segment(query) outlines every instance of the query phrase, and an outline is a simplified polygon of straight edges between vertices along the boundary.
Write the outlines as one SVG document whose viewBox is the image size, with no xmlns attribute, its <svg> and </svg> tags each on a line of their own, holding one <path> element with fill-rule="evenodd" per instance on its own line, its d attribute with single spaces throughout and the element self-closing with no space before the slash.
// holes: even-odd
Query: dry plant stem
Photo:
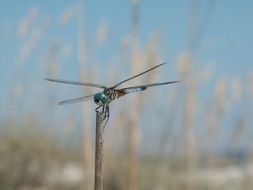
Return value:
<svg viewBox="0 0 253 190">
<path fill-rule="evenodd" d="M 94 186 L 94 190 L 102 190 L 103 188 L 103 126 L 102 124 L 104 115 L 102 114 L 104 113 L 97 112 L 96 115 L 96 137 L 95 154 L 95 175 Z"/>
</svg>

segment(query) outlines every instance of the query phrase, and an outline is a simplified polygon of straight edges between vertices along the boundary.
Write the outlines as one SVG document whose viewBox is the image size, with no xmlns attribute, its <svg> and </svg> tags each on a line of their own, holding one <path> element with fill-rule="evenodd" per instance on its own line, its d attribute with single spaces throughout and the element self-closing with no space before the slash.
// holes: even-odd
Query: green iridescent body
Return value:
<svg viewBox="0 0 253 190">
<path fill-rule="evenodd" d="M 107 105 L 112 101 L 108 95 L 107 95 L 103 92 L 95 94 L 94 98 L 94 102 L 98 105 L 100 106 Z"/>
</svg>

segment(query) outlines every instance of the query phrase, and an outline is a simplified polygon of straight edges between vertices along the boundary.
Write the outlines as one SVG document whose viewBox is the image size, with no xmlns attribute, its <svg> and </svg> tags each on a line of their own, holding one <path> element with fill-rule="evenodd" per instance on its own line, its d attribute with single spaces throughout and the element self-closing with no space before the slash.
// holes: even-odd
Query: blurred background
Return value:
<svg viewBox="0 0 253 190">
<path fill-rule="evenodd" d="M 253 2 L 249 0 L 242 1 L 194 0 L 165 1 L 139 0 L 111 0 L 105 1 L 91 0 L 33 1 L 29 0 L 19 1 L 0 0 L 0 84 L 1 88 L 0 99 L 0 190 L 52 190 L 93 189 L 94 167 L 95 105 L 93 100 L 71 105 L 58 106 L 56 102 L 98 92 L 93 88 L 53 83 L 43 80 L 47 77 L 98 83 L 110 86 L 162 62 L 167 64 L 122 86 L 126 86 L 177 80 L 182 82 L 165 86 L 151 88 L 144 92 L 128 95 L 111 103 L 111 116 L 104 133 L 104 189 L 113 190 L 181 190 L 252 189 L 253 166 L 252 162 L 253 134 L 252 122 L 253 100 L 253 66 L 252 61 L 253 37 Z"/>
</svg>

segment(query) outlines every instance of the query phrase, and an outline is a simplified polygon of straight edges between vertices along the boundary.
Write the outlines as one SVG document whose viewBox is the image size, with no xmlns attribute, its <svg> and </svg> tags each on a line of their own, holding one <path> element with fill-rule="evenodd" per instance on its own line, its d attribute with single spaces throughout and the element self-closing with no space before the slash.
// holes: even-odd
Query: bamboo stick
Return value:
<svg viewBox="0 0 253 190">
<path fill-rule="evenodd" d="M 102 190 L 103 188 L 103 124 L 102 126 L 103 118 L 103 113 L 97 112 L 96 115 L 96 136 L 95 153 L 95 175 L 94 186 L 94 190 Z"/>
</svg>

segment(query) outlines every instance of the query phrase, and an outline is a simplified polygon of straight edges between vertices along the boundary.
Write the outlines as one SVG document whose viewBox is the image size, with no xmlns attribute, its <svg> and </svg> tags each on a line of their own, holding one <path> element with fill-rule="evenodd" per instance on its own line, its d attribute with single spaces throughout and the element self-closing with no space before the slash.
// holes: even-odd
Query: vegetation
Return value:
<svg viewBox="0 0 253 190">
<path fill-rule="evenodd" d="M 17 57 L 12 66 L 11 77 L 7 77 L 8 85 L 4 84 L 6 90 L 1 93 L 2 102 L 0 120 L 0 189 L 9 190 L 63 190 L 94 189 L 94 162 L 95 108 L 92 101 L 73 106 L 59 107 L 56 102 L 62 98 L 67 98 L 81 94 L 91 94 L 90 90 L 85 88 L 84 91 L 72 86 L 51 85 L 42 79 L 46 77 L 72 79 L 87 81 L 104 81 L 109 84 L 119 81 L 123 75 L 128 76 L 160 63 L 164 61 L 161 54 L 163 36 L 156 32 L 150 34 L 144 46 L 139 40 L 139 1 L 131 1 L 131 14 L 130 32 L 122 37 L 114 57 L 102 63 L 92 54 L 106 44 L 110 27 L 103 21 L 98 27 L 96 39 L 89 39 L 84 26 L 84 5 L 78 0 L 75 7 L 68 7 L 61 12 L 58 21 L 52 22 L 49 17 L 45 17 L 34 7 L 27 9 L 24 17 L 20 19 L 15 33 L 20 41 L 20 49 L 12 49 L 13 57 Z M 195 19 L 189 15 L 191 28 L 189 50 L 176 56 L 175 64 L 169 65 L 176 74 L 167 73 L 167 69 L 154 72 L 135 80 L 135 84 L 140 84 L 169 79 L 181 80 L 181 84 L 133 95 L 117 101 L 111 106 L 111 116 L 104 133 L 104 190 L 168 190 L 186 190 L 251 189 L 253 172 L 252 155 L 251 124 L 253 85 L 253 75 L 249 73 L 249 77 L 245 81 L 237 76 L 231 78 L 224 76 L 214 76 L 209 64 L 205 63 L 195 66 L 199 50 L 197 45 L 201 42 L 194 28 Z M 49 28 L 53 26 L 64 33 L 72 19 L 78 25 L 74 32 L 75 39 L 64 39 L 61 35 L 48 38 Z M 203 88 L 209 81 L 214 81 L 203 99 Z"/>
</svg>

